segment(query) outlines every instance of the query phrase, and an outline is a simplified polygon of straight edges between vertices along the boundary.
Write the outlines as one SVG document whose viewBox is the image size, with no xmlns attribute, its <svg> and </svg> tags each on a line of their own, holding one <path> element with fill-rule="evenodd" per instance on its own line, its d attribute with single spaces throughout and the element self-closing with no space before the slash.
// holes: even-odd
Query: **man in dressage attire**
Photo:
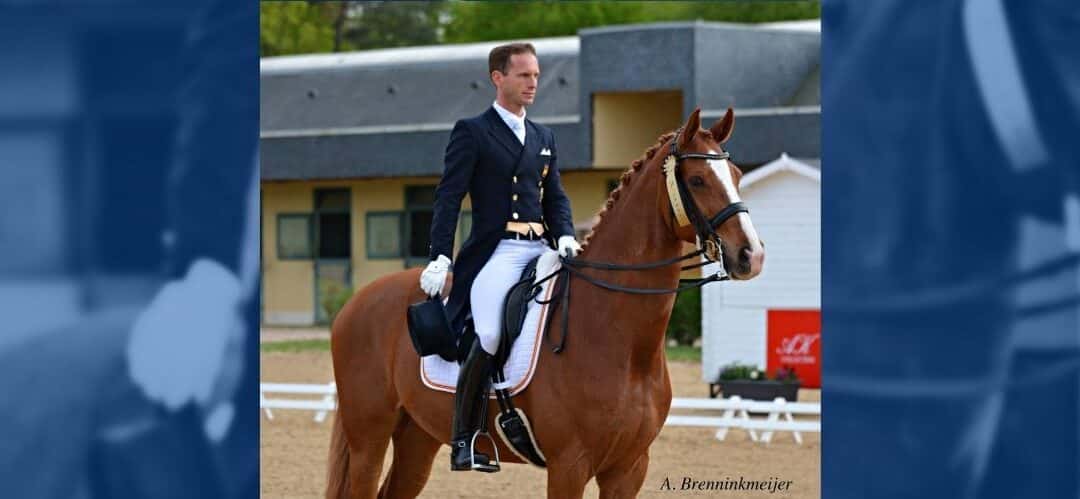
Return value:
<svg viewBox="0 0 1080 499">
<path fill-rule="evenodd" d="M 495 47 L 489 54 L 489 76 L 496 89 L 496 101 L 481 115 L 456 122 L 445 154 L 445 171 L 436 190 L 431 236 L 431 261 L 421 275 L 420 286 L 431 297 L 443 291 L 451 261 L 455 230 L 463 196 L 468 192 L 472 201 L 473 230 L 454 261 L 453 284 L 446 312 L 454 332 L 462 331 L 470 307 L 477 337 L 462 366 L 457 383 L 452 431 L 451 470 L 498 471 L 486 455 L 475 454 L 476 465 L 471 465 L 471 438 L 480 425 L 479 416 L 501 331 L 501 315 L 506 294 L 529 261 L 553 245 L 562 256 L 575 257 L 581 248 L 574 236 L 570 204 L 560 181 L 554 132 L 526 118 L 526 107 L 533 103 L 540 73 L 534 46 L 523 42 Z"/>
</svg>

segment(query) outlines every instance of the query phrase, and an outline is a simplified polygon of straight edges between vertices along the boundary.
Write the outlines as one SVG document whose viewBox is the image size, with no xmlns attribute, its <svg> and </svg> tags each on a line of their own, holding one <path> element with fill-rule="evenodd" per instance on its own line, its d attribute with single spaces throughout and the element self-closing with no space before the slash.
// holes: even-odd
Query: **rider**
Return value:
<svg viewBox="0 0 1080 499">
<path fill-rule="evenodd" d="M 495 102 L 481 115 L 456 122 L 445 154 L 445 170 L 437 189 L 431 233 L 430 262 L 420 276 L 421 287 L 430 297 L 440 294 L 445 285 L 462 198 L 468 192 L 472 202 L 473 227 L 470 236 L 462 246 L 454 264 L 453 283 L 446 310 L 453 331 L 462 331 L 470 302 L 481 305 L 471 310 L 477 338 L 462 366 L 457 383 L 452 434 L 451 470 L 499 471 L 484 454 L 475 454 L 476 465 L 471 465 L 471 438 L 480 426 L 479 417 L 501 331 L 501 315 L 506 294 L 527 263 L 553 245 L 562 256 L 575 257 L 581 248 L 574 236 L 570 204 L 560 182 L 554 133 L 549 129 L 525 118 L 525 108 L 534 102 L 540 71 L 534 47 L 528 43 L 513 43 L 496 47 L 489 53 L 489 76 L 496 89 Z"/>
</svg>

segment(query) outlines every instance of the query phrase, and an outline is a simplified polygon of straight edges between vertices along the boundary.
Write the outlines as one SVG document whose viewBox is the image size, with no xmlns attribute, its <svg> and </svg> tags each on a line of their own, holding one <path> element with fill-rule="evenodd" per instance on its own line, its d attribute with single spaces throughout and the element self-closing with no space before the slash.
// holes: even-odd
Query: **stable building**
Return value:
<svg viewBox="0 0 1080 499">
<path fill-rule="evenodd" d="M 432 206 L 447 141 L 455 120 L 484 112 L 495 96 L 487 75 L 487 52 L 504 41 L 340 53 L 264 58 L 261 63 L 261 102 L 260 133 L 262 218 L 263 322 L 269 325 L 307 325 L 325 322 L 334 301 L 383 275 L 427 263 Z M 752 26 L 701 22 L 634 25 L 581 30 L 577 36 L 530 40 L 536 48 L 542 72 L 536 101 L 528 110 L 528 118 L 552 128 L 557 138 L 563 184 L 571 201 L 579 236 L 587 232 L 621 173 L 663 133 L 676 128 L 695 107 L 702 107 L 703 122 L 711 125 L 730 105 L 736 112 L 736 131 L 726 147 L 745 172 L 787 153 L 800 158 L 819 158 L 820 116 L 820 28 L 818 22 Z M 469 198 L 465 198 L 455 243 L 458 247 L 470 232 Z"/>
</svg>

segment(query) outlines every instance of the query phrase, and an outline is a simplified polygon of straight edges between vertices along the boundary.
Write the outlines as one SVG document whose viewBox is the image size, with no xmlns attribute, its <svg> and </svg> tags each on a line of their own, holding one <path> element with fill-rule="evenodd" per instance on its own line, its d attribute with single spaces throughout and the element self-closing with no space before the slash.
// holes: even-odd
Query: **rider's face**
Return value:
<svg viewBox="0 0 1080 499">
<path fill-rule="evenodd" d="M 502 101 L 515 107 L 531 105 L 535 98 L 540 71 L 537 58 L 531 53 L 514 54 L 510 57 L 506 74 L 494 70 L 492 77 L 498 90 L 498 94 Z"/>
</svg>

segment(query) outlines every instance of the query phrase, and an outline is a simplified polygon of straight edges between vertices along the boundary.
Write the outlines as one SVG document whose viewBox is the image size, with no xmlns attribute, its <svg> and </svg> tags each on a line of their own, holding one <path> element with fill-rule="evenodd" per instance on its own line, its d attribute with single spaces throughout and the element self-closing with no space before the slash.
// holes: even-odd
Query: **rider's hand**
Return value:
<svg viewBox="0 0 1080 499">
<path fill-rule="evenodd" d="M 430 296 L 434 296 L 440 293 L 444 286 L 451 260 L 444 255 L 439 255 L 436 260 L 431 261 L 421 274 L 420 281 L 420 287 Z"/>
<path fill-rule="evenodd" d="M 569 235 L 559 237 L 557 245 L 558 247 L 558 252 L 562 257 L 573 258 L 581 251 L 581 247 L 574 237 L 574 236 Z"/>
<path fill-rule="evenodd" d="M 128 373 L 133 381 L 149 399 L 163 403 L 167 408 L 175 410 L 191 400 L 207 408 L 225 370 L 230 342 L 243 337 L 243 324 L 239 308 L 242 291 L 239 278 L 215 260 L 199 259 L 193 263 L 183 278 L 166 284 L 135 321 L 126 352 Z"/>
</svg>

